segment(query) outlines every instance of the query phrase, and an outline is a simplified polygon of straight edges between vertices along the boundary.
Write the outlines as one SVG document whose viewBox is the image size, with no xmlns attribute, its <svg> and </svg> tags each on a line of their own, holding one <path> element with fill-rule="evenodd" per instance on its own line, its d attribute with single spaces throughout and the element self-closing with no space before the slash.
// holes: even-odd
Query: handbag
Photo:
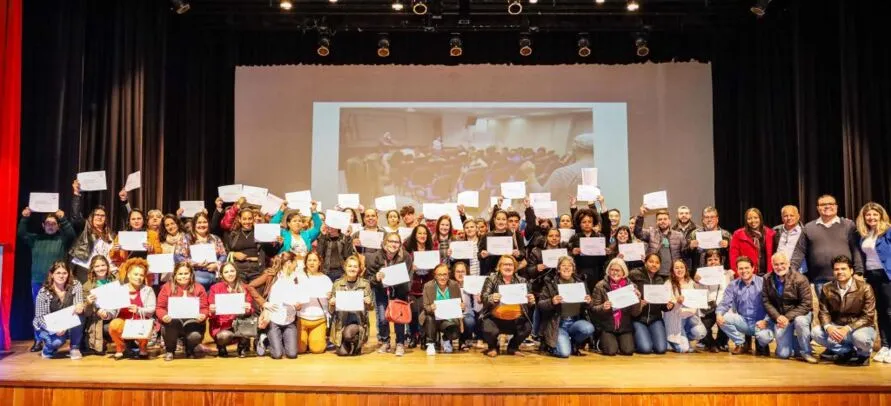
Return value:
<svg viewBox="0 0 891 406">
<path fill-rule="evenodd" d="M 411 322 L 412 316 L 409 303 L 400 299 L 389 299 L 385 314 L 387 320 L 396 324 L 407 324 Z"/>
<path fill-rule="evenodd" d="M 240 317 L 235 319 L 232 324 L 232 328 L 235 338 L 256 338 L 258 335 L 258 318 L 255 316 L 249 316 L 247 317 Z"/>
<path fill-rule="evenodd" d="M 154 323 L 152 319 L 141 319 L 129 319 L 125 320 L 121 337 L 122 339 L 137 340 L 148 340 L 153 331 Z"/>
</svg>

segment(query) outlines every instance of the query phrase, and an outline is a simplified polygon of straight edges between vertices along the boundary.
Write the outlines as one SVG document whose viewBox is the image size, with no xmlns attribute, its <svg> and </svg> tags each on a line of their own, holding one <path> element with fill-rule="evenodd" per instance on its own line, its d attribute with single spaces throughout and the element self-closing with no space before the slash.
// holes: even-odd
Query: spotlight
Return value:
<svg viewBox="0 0 891 406">
<path fill-rule="evenodd" d="M 600 4 L 604 4 L 605 2 L 605 0 L 595 0 L 595 3 Z"/>
<path fill-rule="evenodd" d="M 338 0 L 329 0 L 330 3 L 337 3 Z"/>
<path fill-rule="evenodd" d="M 637 11 L 639 10 L 640 6 L 639 2 L 636 0 L 628 0 L 626 6 L 627 10 L 632 12 Z"/>
<path fill-rule="evenodd" d="M 519 48 L 520 46 L 519 52 L 521 56 L 527 57 L 531 55 L 533 51 L 532 44 L 532 40 L 525 34 L 520 37 L 519 43 Z"/>
<path fill-rule="evenodd" d="M 426 3 L 426 0 L 414 0 L 412 6 L 412 10 L 414 14 L 419 15 L 423 15 L 427 14 L 428 10 L 428 7 Z"/>
<path fill-rule="evenodd" d="M 402 11 L 404 7 L 404 6 L 401 1 L 402 0 L 394 0 L 394 1 L 391 6 L 394 11 Z"/>
<path fill-rule="evenodd" d="M 378 43 L 377 55 L 382 58 L 387 58 L 390 54 L 390 42 L 387 36 L 382 36 Z"/>
<path fill-rule="evenodd" d="M 590 56 L 591 52 L 590 46 L 590 42 L 588 38 L 584 36 L 580 36 L 577 42 L 578 51 L 577 52 L 578 56 L 582 57 L 586 57 Z"/>
<path fill-rule="evenodd" d="M 291 1 L 289 0 L 281 0 L 280 3 L 280 8 L 283 10 L 291 10 L 293 7 L 293 5 Z"/>
<path fill-rule="evenodd" d="M 529 3 L 532 4 L 537 4 L 538 2 L 538 0 L 529 0 Z"/>
<path fill-rule="evenodd" d="M 184 0 L 171 0 L 172 10 L 179 14 L 184 14 L 190 10 L 190 4 Z"/>
<path fill-rule="evenodd" d="M 757 0 L 755 5 L 753 5 L 749 10 L 754 14 L 759 17 L 763 17 L 766 13 L 770 0 Z"/>
<path fill-rule="evenodd" d="M 330 37 L 326 36 L 321 36 L 318 42 L 317 54 L 322 57 L 327 57 L 330 53 L 331 42 Z"/>
<path fill-rule="evenodd" d="M 508 1 L 508 5 L 507 10 L 510 15 L 516 15 L 520 14 L 523 10 L 523 7 L 519 0 L 506 0 Z"/>
<path fill-rule="evenodd" d="M 450 51 L 449 52 L 450 56 L 455 57 L 460 57 L 463 53 L 463 48 L 462 41 L 458 35 L 453 35 L 449 42 Z"/>
<path fill-rule="evenodd" d="M 647 41 L 644 37 L 639 35 L 635 41 L 636 52 L 637 56 L 641 57 L 645 57 L 649 55 L 650 51 Z"/>
</svg>

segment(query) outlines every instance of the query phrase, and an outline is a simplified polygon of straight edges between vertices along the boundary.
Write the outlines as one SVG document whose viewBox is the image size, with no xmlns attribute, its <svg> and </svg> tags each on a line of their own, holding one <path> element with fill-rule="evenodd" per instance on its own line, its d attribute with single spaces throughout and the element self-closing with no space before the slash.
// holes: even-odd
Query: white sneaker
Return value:
<svg viewBox="0 0 891 406">
<path fill-rule="evenodd" d="M 441 345 L 441 346 L 443 353 L 452 353 L 453 349 L 452 344 L 450 340 L 442 340 Z"/>
<path fill-rule="evenodd" d="M 403 344 L 397 344 L 396 347 L 395 352 L 395 356 L 401 357 L 402 356 L 405 354 L 405 349 Z"/>
<path fill-rule="evenodd" d="M 384 342 L 386 343 L 381 344 L 378 349 L 378 353 L 380 353 L 384 354 L 389 352 L 390 348 L 390 343 L 388 342 Z"/>
<path fill-rule="evenodd" d="M 81 351 L 77 349 L 71 349 L 69 353 L 69 358 L 73 360 L 79 360 L 83 358 Z"/>
<path fill-rule="evenodd" d="M 889 362 L 888 358 L 889 352 L 890 351 L 888 347 L 882 347 L 876 354 L 873 358 L 873 361 L 878 362 L 882 362 L 887 363 Z"/>
<path fill-rule="evenodd" d="M 426 354 L 429 356 L 433 356 L 436 354 L 435 345 L 432 343 L 428 343 L 426 347 Z"/>
</svg>

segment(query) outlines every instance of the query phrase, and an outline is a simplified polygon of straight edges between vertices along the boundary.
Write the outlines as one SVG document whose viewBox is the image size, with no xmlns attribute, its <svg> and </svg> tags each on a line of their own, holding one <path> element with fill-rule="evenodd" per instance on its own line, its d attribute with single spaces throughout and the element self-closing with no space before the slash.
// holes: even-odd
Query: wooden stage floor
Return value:
<svg viewBox="0 0 891 406">
<path fill-rule="evenodd" d="M 116 361 L 92 355 L 76 362 L 68 359 L 42 360 L 37 354 L 26 352 L 30 343 L 15 343 L 14 352 L 0 361 L 0 405 L 130 405 L 176 404 L 203 405 L 366 404 L 434 404 L 451 403 L 497 405 L 506 404 L 609 404 L 613 405 L 690 404 L 776 404 L 891 405 L 891 365 L 874 363 L 868 367 L 853 368 L 723 354 L 676 354 L 623 357 L 606 357 L 595 354 L 563 360 L 529 352 L 526 357 L 501 356 L 491 360 L 476 350 L 468 353 L 442 354 L 430 358 L 420 349 L 409 350 L 402 359 L 390 354 L 369 353 L 358 357 L 341 358 L 330 353 L 301 355 L 295 360 L 273 360 L 269 358 L 180 359 L 170 362 L 156 359 Z"/>
</svg>

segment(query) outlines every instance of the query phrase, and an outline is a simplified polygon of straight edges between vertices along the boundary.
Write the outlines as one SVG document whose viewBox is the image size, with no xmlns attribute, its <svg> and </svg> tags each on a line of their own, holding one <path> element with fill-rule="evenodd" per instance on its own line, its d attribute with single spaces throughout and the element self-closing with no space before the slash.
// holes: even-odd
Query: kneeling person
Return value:
<svg viewBox="0 0 891 406">
<path fill-rule="evenodd" d="M 846 256 L 837 256 L 832 262 L 835 281 L 823 285 L 820 301 L 819 325 L 812 330 L 812 335 L 815 341 L 824 346 L 835 355 L 830 358 L 838 364 L 864 366 L 869 365 L 869 359 L 876 333 L 874 325 L 875 313 L 875 296 L 871 287 L 862 280 L 854 279 L 852 260 Z"/>
</svg>

